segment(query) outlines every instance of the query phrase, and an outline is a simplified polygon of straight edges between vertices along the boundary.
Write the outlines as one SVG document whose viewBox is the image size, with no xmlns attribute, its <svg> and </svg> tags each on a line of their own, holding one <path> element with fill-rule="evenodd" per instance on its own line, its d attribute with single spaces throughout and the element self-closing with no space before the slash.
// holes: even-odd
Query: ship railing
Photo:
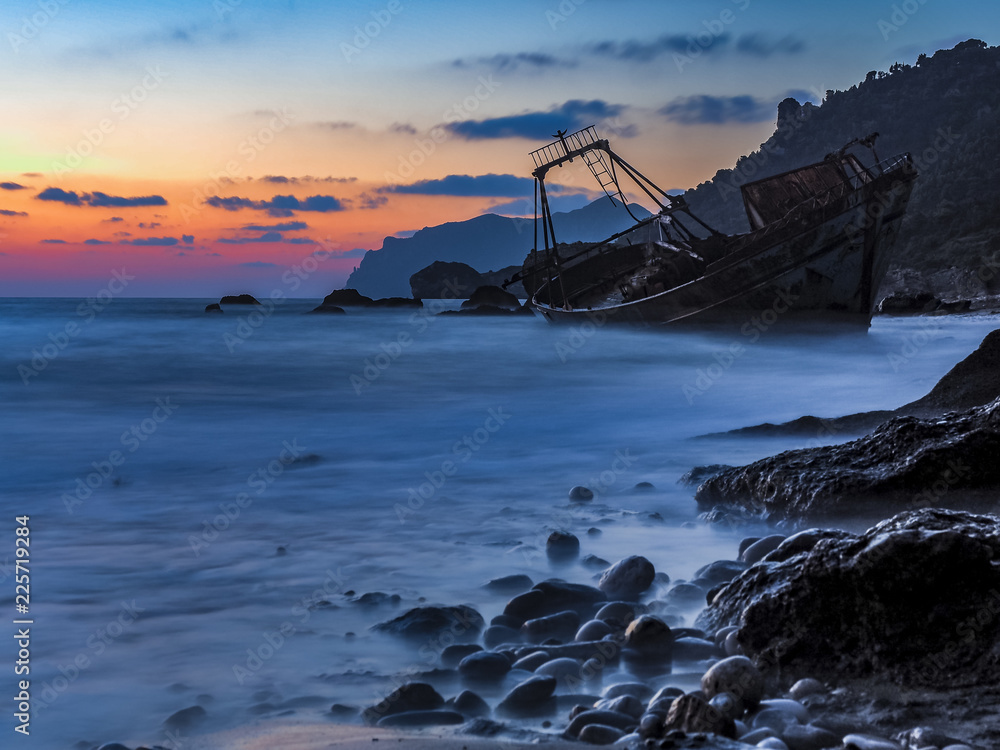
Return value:
<svg viewBox="0 0 1000 750">
<path fill-rule="evenodd" d="M 589 126 L 571 134 L 563 136 L 551 143 L 530 153 L 536 169 L 555 165 L 573 153 L 581 151 L 601 141 L 595 126 Z"/>
</svg>

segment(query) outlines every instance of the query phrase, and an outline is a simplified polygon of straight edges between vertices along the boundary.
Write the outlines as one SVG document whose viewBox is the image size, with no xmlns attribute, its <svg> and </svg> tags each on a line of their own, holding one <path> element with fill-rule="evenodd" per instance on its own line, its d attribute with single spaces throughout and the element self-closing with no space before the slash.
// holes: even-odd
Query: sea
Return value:
<svg viewBox="0 0 1000 750">
<path fill-rule="evenodd" d="M 740 539 L 769 529 L 706 524 L 681 477 L 695 466 L 746 463 L 785 450 L 850 440 L 855 435 L 826 433 L 766 438 L 723 434 L 747 425 L 894 408 L 919 397 L 999 324 L 996 315 L 877 317 L 868 331 L 792 331 L 757 320 L 724 330 L 623 329 L 596 319 L 563 328 L 533 316 L 481 317 L 436 315 L 457 303 L 428 301 L 423 309 L 351 310 L 345 315 L 307 315 L 320 300 L 290 300 L 205 314 L 206 299 L 0 299 L 0 411 L 3 425 L 0 542 L 2 732 L 30 731 L 31 747 L 83 749 L 111 742 L 181 748 L 190 733 L 279 720 L 334 721 L 331 705 L 370 706 L 401 682 L 429 672 L 447 698 L 460 689 L 435 669 L 442 642 L 415 648 L 369 628 L 421 604 L 470 604 L 488 620 L 502 611 L 506 599 L 481 587 L 486 580 L 511 574 L 593 583 L 603 561 L 640 553 L 676 582 L 712 560 L 735 558 Z M 545 555 L 546 538 L 558 529 L 578 536 L 582 559 L 555 566 Z M 206 711 L 200 724 L 163 723 L 176 712 L 198 705 Z M 569 491 L 580 484 L 593 490 L 593 501 L 570 503 Z"/>
</svg>

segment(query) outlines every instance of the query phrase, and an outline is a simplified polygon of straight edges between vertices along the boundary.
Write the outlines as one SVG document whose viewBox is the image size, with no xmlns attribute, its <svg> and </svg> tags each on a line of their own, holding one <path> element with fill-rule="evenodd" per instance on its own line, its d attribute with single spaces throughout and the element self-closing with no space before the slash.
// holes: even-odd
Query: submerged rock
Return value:
<svg viewBox="0 0 1000 750">
<path fill-rule="evenodd" d="M 381 622 L 372 626 L 370 630 L 412 639 L 423 639 L 438 636 L 446 632 L 450 633 L 456 642 L 476 641 L 486 622 L 474 608 L 464 605 L 457 606 L 426 606 L 414 608 L 391 620 Z"/>
<path fill-rule="evenodd" d="M 341 307 L 333 305 L 322 304 L 309 311 L 310 314 L 330 314 L 339 315 L 346 314 L 345 310 Z"/>
<path fill-rule="evenodd" d="M 790 451 L 730 470 L 704 482 L 698 489 L 695 498 L 701 507 L 733 506 L 770 519 L 800 520 L 814 518 L 882 516 L 914 507 L 938 506 L 974 509 L 993 506 L 1000 482 L 1000 422 L 1000 397 L 989 404 L 940 418 L 897 417 L 880 426 L 871 435 L 840 445 Z"/>
<path fill-rule="evenodd" d="M 781 561 L 757 563 L 721 590 L 699 618 L 699 625 L 713 630 L 731 624 L 740 626 L 735 636 L 744 650 L 765 672 L 780 673 L 784 679 L 807 677 L 839 681 L 852 676 L 915 687 L 925 685 L 946 689 L 992 679 L 1000 663 L 1000 570 L 993 561 L 1000 559 L 1000 518 L 955 511 L 928 509 L 898 514 L 861 534 L 821 539 L 809 549 Z"/>
<path fill-rule="evenodd" d="M 205 307 L 205 313 L 224 313 L 219 303 L 211 303 Z"/>
<path fill-rule="evenodd" d="M 468 300 L 462 303 L 461 308 L 465 310 L 486 307 L 497 308 L 515 311 L 521 309 L 521 304 L 517 297 L 497 286 L 486 285 L 476 288 Z"/>
</svg>

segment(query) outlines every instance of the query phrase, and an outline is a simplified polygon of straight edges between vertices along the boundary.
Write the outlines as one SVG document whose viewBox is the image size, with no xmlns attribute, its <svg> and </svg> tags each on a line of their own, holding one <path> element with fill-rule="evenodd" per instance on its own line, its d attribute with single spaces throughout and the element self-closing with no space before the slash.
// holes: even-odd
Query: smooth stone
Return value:
<svg viewBox="0 0 1000 750">
<path fill-rule="evenodd" d="M 386 716 L 397 713 L 432 710 L 440 708 L 444 705 L 444 700 L 434 687 L 427 683 L 417 682 L 411 682 L 403 685 L 393 691 L 377 704 L 362 710 L 361 716 L 365 723 L 373 725 Z"/>
<path fill-rule="evenodd" d="M 714 733 L 731 739 L 735 738 L 736 733 L 734 721 L 696 694 L 685 694 L 675 699 L 671 706 L 664 723 L 664 729 L 668 732 L 672 730 L 679 730 L 690 733 Z"/>
<path fill-rule="evenodd" d="M 760 541 L 761 537 L 747 537 L 742 539 L 738 547 L 738 558 L 742 560 L 742 556 L 746 549 L 756 542 Z"/>
<path fill-rule="evenodd" d="M 511 662 L 505 654 L 489 651 L 480 651 L 465 657 L 458 665 L 459 674 L 468 679 L 483 681 L 500 681 L 511 669 Z"/>
<path fill-rule="evenodd" d="M 416 607 L 391 620 L 380 622 L 370 628 L 374 631 L 382 632 L 409 639 L 418 639 L 423 640 L 449 633 L 449 638 L 459 642 L 475 641 L 486 623 L 481 616 L 474 608 L 462 605 L 446 607 L 436 606 Z"/>
<path fill-rule="evenodd" d="M 554 716 L 558 714 L 558 702 L 554 696 L 534 702 L 515 702 L 504 699 L 497 706 L 494 712 L 496 716 L 506 718 L 535 718 L 547 716 Z"/>
<path fill-rule="evenodd" d="M 440 656 L 442 666 L 449 669 L 456 668 L 463 658 L 471 654 L 483 650 L 478 644 L 453 644 L 443 649 Z"/>
<path fill-rule="evenodd" d="M 643 490 L 648 490 L 655 489 L 655 485 L 650 482 L 646 481 L 641 481 L 634 485 L 634 489 Z"/>
<path fill-rule="evenodd" d="M 415 711 L 391 714 L 384 717 L 378 721 L 377 726 L 381 728 L 439 726 L 461 724 L 465 722 L 465 717 L 459 712 L 447 710 L 429 710 L 427 711 Z"/>
<path fill-rule="evenodd" d="M 765 748 L 768 750 L 789 750 L 788 746 L 780 739 L 776 737 L 770 737 L 772 738 L 767 738 L 757 743 L 756 747 Z"/>
<path fill-rule="evenodd" d="M 842 742 L 846 750 L 902 750 L 900 745 L 890 740 L 869 735 L 851 733 L 843 737 Z"/>
<path fill-rule="evenodd" d="M 536 674 L 512 688 L 504 698 L 503 702 L 515 704 L 528 704 L 543 701 L 551 697 L 555 692 L 557 685 L 556 677 L 549 675 L 540 675 Z"/>
<path fill-rule="evenodd" d="M 510 628 L 515 630 L 519 630 L 524 621 L 509 615 L 500 614 L 493 617 L 490 622 L 490 625 L 502 626 Z"/>
<path fill-rule="evenodd" d="M 741 733 L 737 733 L 738 739 L 745 744 L 756 745 L 763 740 L 776 737 L 775 732 L 768 728 L 760 728 Z"/>
<path fill-rule="evenodd" d="M 568 497 L 571 502 L 584 502 L 592 500 L 594 497 L 593 491 L 586 487 L 582 486 L 574 486 L 569 492 Z"/>
<path fill-rule="evenodd" d="M 764 689 L 764 680 L 762 674 L 749 658 L 742 656 L 731 656 L 716 663 L 701 678 L 701 688 L 706 697 L 710 698 L 720 693 L 726 692 L 731 693 L 743 701 L 746 706 L 753 707 L 762 700 Z"/>
<path fill-rule="evenodd" d="M 593 707 L 598 710 L 608 710 L 626 714 L 634 717 L 637 721 L 645 711 L 645 705 L 640 699 L 632 695 L 627 694 L 618 696 L 614 698 L 606 698 L 596 702 Z"/>
<path fill-rule="evenodd" d="M 716 695 L 710 699 L 709 703 L 716 708 L 722 713 L 735 721 L 741 718 L 744 712 L 744 707 L 741 700 L 731 693 L 724 692 Z"/>
<path fill-rule="evenodd" d="M 492 625 L 483 634 L 483 643 L 487 649 L 492 649 L 502 644 L 513 643 L 518 643 L 522 641 L 522 636 L 521 631 L 501 625 Z"/>
<path fill-rule="evenodd" d="M 576 681 L 582 681 L 581 672 L 581 664 L 578 660 L 563 657 L 550 660 L 543 664 L 534 671 L 536 675 L 550 676 L 556 678 L 560 686 L 566 686 L 570 678 Z"/>
<path fill-rule="evenodd" d="M 721 628 L 716 632 L 713 639 L 716 644 L 723 648 L 724 648 L 726 640 L 730 633 L 738 632 L 738 626 L 733 625 Z"/>
<path fill-rule="evenodd" d="M 641 739 L 658 738 L 663 732 L 663 721 L 665 720 L 666 714 L 647 712 L 640 717 L 638 732 Z"/>
<path fill-rule="evenodd" d="M 570 532 L 554 531 L 549 536 L 546 542 L 546 553 L 550 561 L 563 562 L 575 559 L 579 556 L 580 548 L 580 543 L 578 538 Z"/>
<path fill-rule="evenodd" d="M 532 589 L 511 599 L 504 608 L 504 614 L 519 618 L 522 622 L 571 609 L 575 611 L 583 617 L 589 618 L 597 604 L 606 602 L 606 595 L 594 587 L 581 584 L 574 584 L 556 579 L 550 579 L 536 584 Z"/>
<path fill-rule="evenodd" d="M 572 640 L 580 626 L 580 615 L 571 609 L 562 612 L 526 621 L 521 627 L 520 632 L 523 637 L 530 642 L 539 643 L 548 638 L 556 638 L 562 640 Z"/>
<path fill-rule="evenodd" d="M 837 748 L 841 746 L 840 737 L 828 731 L 810 724 L 789 726 L 782 732 L 781 737 L 790 750 L 825 750 L 829 748 Z"/>
<path fill-rule="evenodd" d="M 651 708 L 653 704 L 662 700 L 668 700 L 671 702 L 678 697 L 684 694 L 683 690 L 677 687 L 671 686 L 666 686 L 657 691 L 649 700 L 649 705 Z"/>
<path fill-rule="evenodd" d="M 594 745 L 610 745 L 621 739 L 625 733 L 620 729 L 610 726 L 599 724 L 591 724 L 584 727 L 580 732 L 578 738 L 582 742 Z"/>
<path fill-rule="evenodd" d="M 623 736 L 613 744 L 613 747 L 617 747 L 631 749 L 635 747 L 643 741 L 643 739 L 638 732 L 632 732 Z"/>
<path fill-rule="evenodd" d="M 713 642 L 704 639 L 687 637 L 675 638 L 673 645 L 673 659 L 676 661 L 698 661 L 711 658 L 719 655 L 719 649 Z"/>
<path fill-rule="evenodd" d="M 783 535 L 772 535 L 763 538 L 753 543 L 742 552 L 739 559 L 746 564 L 751 565 L 760 561 L 768 554 L 778 548 L 782 542 L 787 538 Z"/>
<path fill-rule="evenodd" d="M 934 746 L 942 749 L 952 745 L 961 746 L 961 742 L 955 738 L 949 737 L 943 733 L 931 727 L 925 726 L 918 726 L 907 732 L 903 732 L 896 736 L 896 739 L 914 748 L 921 748 L 925 746 Z"/>
<path fill-rule="evenodd" d="M 593 554 L 589 554 L 580 559 L 580 563 L 585 567 L 596 570 L 605 570 L 610 566 L 610 562 Z"/>
<path fill-rule="evenodd" d="M 163 726 L 174 729 L 185 729 L 193 727 L 207 718 L 207 712 L 202 706 L 194 705 L 178 711 L 169 716 L 163 723 Z"/>
<path fill-rule="evenodd" d="M 626 648 L 639 652 L 644 655 L 660 657 L 669 657 L 672 652 L 673 642 L 673 635 L 668 625 L 661 619 L 653 615 L 641 615 L 631 622 L 625 632 L 624 644 Z"/>
<path fill-rule="evenodd" d="M 638 724 L 637 720 L 628 715 L 610 711 L 590 709 L 579 713 L 570 721 L 566 734 L 572 737 L 579 737 L 580 733 L 585 726 L 596 724 L 614 727 L 624 732 L 629 731 Z"/>
<path fill-rule="evenodd" d="M 616 620 L 626 627 L 635 617 L 648 613 L 648 608 L 642 604 L 630 602 L 615 601 L 602 606 L 595 615 L 595 619 L 603 621 Z"/>
<path fill-rule="evenodd" d="M 514 574 L 492 579 L 481 587 L 493 592 L 510 595 L 526 591 L 532 588 L 533 582 L 531 578 L 524 574 Z"/>
<path fill-rule="evenodd" d="M 744 649 L 738 638 L 738 630 L 737 630 L 730 633 L 726 638 L 723 646 L 727 656 L 740 656 L 744 655 Z"/>
<path fill-rule="evenodd" d="M 205 307 L 205 313 L 224 313 L 219 303 L 211 303 Z"/>
<path fill-rule="evenodd" d="M 742 573 L 748 566 L 745 562 L 726 560 L 720 560 L 708 564 L 698 569 L 695 573 L 694 578 L 710 582 L 712 586 L 727 583 Z"/>
<path fill-rule="evenodd" d="M 617 683 L 610 685 L 603 690 L 601 696 L 604 699 L 614 699 L 623 696 L 631 696 L 643 701 L 648 700 L 653 691 L 648 685 L 638 682 L 628 682 L 624 683 Z"/>
<path fill-rule="evenodd" d="M 446 702 L 447 706 L 467 717 L 474 718 L 490 715 L 491 711 L 489 706 L 484 699 L 477 694 L 469 690 L 463 690 L 458 696 Z"/>
<path fill-rule="evenodd" d="M 803 678 L 794 683 L 789 692 L 792 698 L 797 701 L 807 696 L 826 692 L 826 688 L 820 681 L 813 678 Z"/>
<path fill-rule="evenodd" d="M 973 750 L 973 747 L 963 744 L 953 744 L 945 747 L 940 750 Z"/>
<path fill-rule="evenodd" d="M 779 735 L 783 734 L 784 730 L 789 726 L 801 724 L 797 717 L 790 712 L 771 708 L 766 708 L 759 711 L 752 716 L 752 728 L 769 728 L 775 731 Z"/>
<path fill-rule="evenodd" d="M 603 533 L 602 530 L 596 527 L 591 527 L 587 530 L 587 534 L 591 536 L 599 536 Z"/>
<path fill-rule="evenodd" d="M 536 651 L 515 661 L 511 668 L 530 672 L 534 672 L 537 668 L 551 659 L 549 653 L 545 651 Z"/>
<path fill-rule="evenodd" d="M 796 718 L 798 722 L 805 724 L 809 722 L 809 712 L 806 706 L 795 700 L 785 699 L 767 699 L 760 702 L 761 709 L 774 709 L 784 711 L 791 714 Z"/>
<path fill-rule="evenodd" d="M 633 555 L 619 561 L 609 568 L 601 577 L 598 583 L 598 588 L 610 598 L 624 600 L 636 599 L 652 585 L 655 575 L 655 569 L 651 562 L 643 556 Z"/>
<path fill-rule="evenodd" d="M 668 590 L 664 596 L 664 600 L 667 604 L 687 608 L 694 606 L 704 606 L 706 603 L 706 593 L 704 589 L 692 583 L 683 582 L 681 583 L 676 583 Z"/>
<path fill-rule="evenodd" d="M 599 619 L 595 619 L 584 623 L 578 630 L 575 635 L 574 640 L 578 642 L 584 642 L 597 641 L 614 632 L 611 626 Z"/>
</svg>

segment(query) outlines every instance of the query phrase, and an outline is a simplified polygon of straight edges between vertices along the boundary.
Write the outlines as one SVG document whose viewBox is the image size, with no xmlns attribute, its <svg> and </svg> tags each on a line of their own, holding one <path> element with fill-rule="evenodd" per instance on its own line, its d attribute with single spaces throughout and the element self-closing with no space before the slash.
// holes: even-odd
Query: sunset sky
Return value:
<svg viewBox="0 0 1000 750">
<path fill-rule="evenodd" d="M 316 297 L 340 287 L 365 250 L 380 248 L 383 238 L 488 212 L 523 214 L 531 210 L 530 150 L 545 144 L 552 132 L 595 124 L 621 154 L 668 190 L 692 187 L 758 146 L 773 131 L 776 103 L 788 95 L 820 102 L 826 90 L 848 88 L 867 74 L 973 37 L 998 44 L 1000 4 L 990 1 L 955 3 L 931 1 L 805 3 L 788 0 L 519 0 L 481 3 L 420 0 L 357 2 L 210 0 L 140 3 L 115 0 L 7 0 L 2 14 L 0 48 L 3 114 L 0 120 L 0 296 L 89 296 L 101 290 L 116 269 L 135 275 L 126 295 L 216 297 L 235 290 L 263 294 L 280 287 L 282 274 L 320 249 L 331 255 L 295 294 Z M 556 208 L 576 208 L 597 196 L 589 174 L 573 165 L 549 177 L 561 185 Z"/>
</svg>

